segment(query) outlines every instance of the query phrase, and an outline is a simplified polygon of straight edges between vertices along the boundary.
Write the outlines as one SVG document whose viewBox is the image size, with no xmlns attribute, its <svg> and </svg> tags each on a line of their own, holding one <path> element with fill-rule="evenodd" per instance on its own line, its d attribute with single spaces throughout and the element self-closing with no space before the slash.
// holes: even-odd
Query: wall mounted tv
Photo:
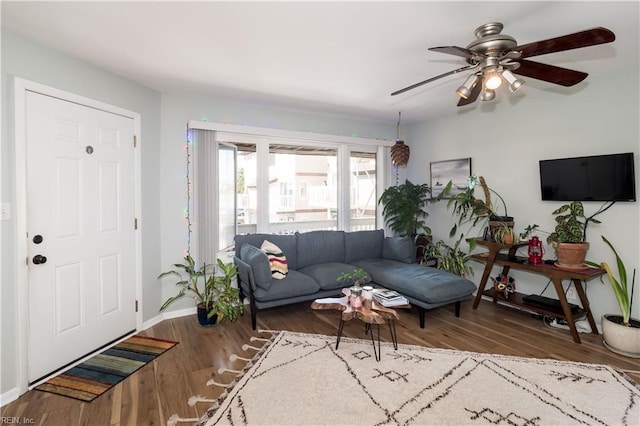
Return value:
<svg viewBox="0 0 640 426">
<path fill-rule="evenodd" d="M 629 153 L 614 154 L 545 160 L 539 161 L 542 200 L 563 201 L 636 201 L 634 162 L 634 153 Z"/>
</svg>

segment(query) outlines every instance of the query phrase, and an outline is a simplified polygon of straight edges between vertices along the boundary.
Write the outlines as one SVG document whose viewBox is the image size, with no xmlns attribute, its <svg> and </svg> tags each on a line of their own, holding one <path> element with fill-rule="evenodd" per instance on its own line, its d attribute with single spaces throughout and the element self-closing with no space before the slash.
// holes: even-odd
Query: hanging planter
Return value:
<svg viewBox="0 0 640 426">
<path fill-rule="evenodd" d="M 400 128 L 401 112 L 399 112 L 399 117 L 397 127 L 397 136 L 395 145 L 391 149 L 390 153 L 392 162 L 395 167 L 403 167 L 407 165 L 409 159 L 410 153 L 410 147 L 404 143 L 404 141 L 400 139 Z"/>
<path fill-rule="evenodd" d="M 399 167 L 403 167 L 407 165 L 410 155 L 410 147 L 404 144 L 404 141 L 398 140 L 395 144 L 391 149 L 391 159 L 394 166 Z"/>
</svg>

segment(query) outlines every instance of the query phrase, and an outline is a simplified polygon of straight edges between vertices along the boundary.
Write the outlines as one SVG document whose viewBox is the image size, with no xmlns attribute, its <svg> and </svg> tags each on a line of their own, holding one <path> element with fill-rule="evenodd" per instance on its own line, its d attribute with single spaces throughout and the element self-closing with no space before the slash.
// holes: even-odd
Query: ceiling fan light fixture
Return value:
<svg viewBox="0 0 640 426">
<path fill-rule="evenodd" d="M 473 74 L 467 78 L 463 85 L 459 87 L 456 91 L 456 92 L 460 97 L 467 100 L 471 93 L 471 89 L 477 84 L 478 79 L 477 75 Z"/>
<path fill-rule="evenodd" d="M 502 79 L 499 73 L 495 70 L 490 70 L 486 72 L 485 73 L 485 88 L 492 91 L 498 88 L 499 88 L 502 83 Z"/>
<path fill-rule="evenodd" d="M 525 81 L 523 80 L 518 79 L 512 72 L 508 70 L 504 70 L 502 74 L 503 79 L 509 84 L 509 90 L 513 93 L 514 93 L 521 87 L 525 84 Z"/>
<path fill-rule="evenodd" d="M 481 101 L 489 101 L 494 99 L 495 97 L 495 91 L 490 89 L 485 88 L 482 92 L 480 96 Z"/>
</svg>

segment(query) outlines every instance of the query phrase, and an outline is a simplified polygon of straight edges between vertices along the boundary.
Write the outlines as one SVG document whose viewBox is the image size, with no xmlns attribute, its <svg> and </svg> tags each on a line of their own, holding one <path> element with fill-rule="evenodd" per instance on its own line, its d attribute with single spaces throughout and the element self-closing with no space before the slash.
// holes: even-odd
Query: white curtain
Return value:
<svg viewBox="0 0 640 426">
<path fill-rule="evenodd" d="M 216 132 L 209 130 L 189 129 L 194 151 L 194 175 L 192 192 L 194 197 L 194 225 L 197 254 L 194 258 L 198 264 L 215 264 L 217 251 L 217 238 L 216 227 L 218 223 L 218 212 L 216 206 L 216 183 L 217 161 Z"/>
</svg>

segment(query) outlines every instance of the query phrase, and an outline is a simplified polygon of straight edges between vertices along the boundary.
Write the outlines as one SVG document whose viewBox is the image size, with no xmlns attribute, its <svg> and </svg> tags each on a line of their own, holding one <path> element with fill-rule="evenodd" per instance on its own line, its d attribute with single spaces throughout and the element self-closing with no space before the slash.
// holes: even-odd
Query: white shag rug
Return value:
<svg viewBox="0 0 640 426">
<path fill-rule="evenodd" d="M 280 331 L 247 366 L 221 398 L 200 420 L 201 425 L 476 425 L 492 424 L 513 425 L 640 425 L 640 389 L 626 376 L 604 365 L 494 355 L 429 348 L 400 344 L 396 351 L 390 343 L 382 342 L 382 360 L 376 363 L 371 341 L 343 337 L 336 351 L 336 337 Z"/>
</svg>

